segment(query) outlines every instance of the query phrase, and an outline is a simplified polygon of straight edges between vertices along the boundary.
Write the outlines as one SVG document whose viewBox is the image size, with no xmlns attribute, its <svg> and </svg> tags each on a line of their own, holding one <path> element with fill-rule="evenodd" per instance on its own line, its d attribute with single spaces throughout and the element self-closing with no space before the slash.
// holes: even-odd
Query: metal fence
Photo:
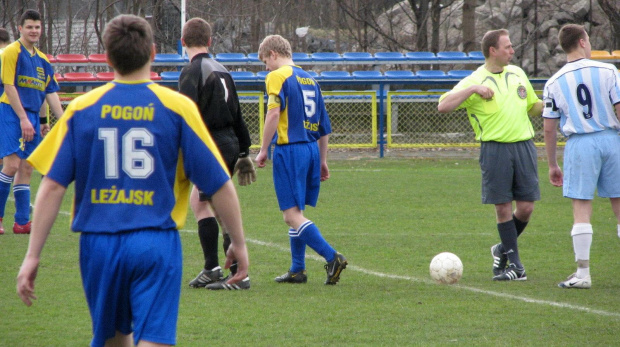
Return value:
<svg viewBox="0 0 620 347">
<path fill-rule="evenodd" d="M 478 146 L 465 110 L 460 110 L 447 114 L 440 114 L 437 110 L 437 101 L 442 92 L 416 91 L 387 91 L 384 103 L 385 107 L 381 108 L 377 91 L 350 91 L 323 91 L 326 108 L 331 118 L 332 132 L 330 139 L 330 147 L 347 148 L 376 148 L 384 145 L 390 148 L 459 147 L 471 147 Z M 242 113 L 248 126 L 254 148 L 259 148 L 262 138 L 266 108 L 264 92 L 249 92 L 239 91 Z M 542 117 L 531 118 L 536 134 L 534 140 L 538 146 L 544 146 Z M 79 94 L 62 94 L 61 100 L 65 106 Z M 379 109 L 384 110 L 385 116 L 380 115 Z M 380 136 L 380 128 L 384 130 L 383 136 Z M 385 125 L 380 127 L 382 121 Z M 564 139 L 560 134 L 559 139 Z M 53 118 L 50 123 L 54 123 Z"/>
</svg>

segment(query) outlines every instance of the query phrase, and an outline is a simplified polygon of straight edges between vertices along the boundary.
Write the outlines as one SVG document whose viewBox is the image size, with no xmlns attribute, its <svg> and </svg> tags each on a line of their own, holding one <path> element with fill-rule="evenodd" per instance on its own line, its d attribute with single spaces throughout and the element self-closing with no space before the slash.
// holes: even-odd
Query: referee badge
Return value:
<svg viewBox="0 0 620 347">
<path fill-rule="evenodd" d="M 518 96 L 522 99 L 525 99 L 527 96 L 527 92 L 525 87 L 521 85 L 520 85 L 517 90 L 517 92 Z"/>
</svg>

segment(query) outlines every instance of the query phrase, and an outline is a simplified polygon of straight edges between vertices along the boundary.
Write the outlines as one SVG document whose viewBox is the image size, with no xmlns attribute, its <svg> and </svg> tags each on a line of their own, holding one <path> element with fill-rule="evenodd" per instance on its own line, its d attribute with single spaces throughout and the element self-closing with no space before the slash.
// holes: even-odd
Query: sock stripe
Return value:
<svg viewBox="0 0 620 347">
<path fill-rule="evenodd" d="M 308 221 L 302 224 L 297 230 L 297 235 L 299 236 L 304 232 L 306 228 L 313 224 L 313 222 L 309 220 Z"/>
<path fill-rule="evenodd" d="M 24 191 L 30 191 L 30 186 L 25 184 L 22 184 L 18 185 L 14 185 L 13 188 L 13 192 Z"/>
<path fill-rule="evenodd" d="M 5 183 L 11 184 L 13 181 L 14 176 L 9 176 L 1 172 L 0 173 L 0 182 Z"/>
</svg>

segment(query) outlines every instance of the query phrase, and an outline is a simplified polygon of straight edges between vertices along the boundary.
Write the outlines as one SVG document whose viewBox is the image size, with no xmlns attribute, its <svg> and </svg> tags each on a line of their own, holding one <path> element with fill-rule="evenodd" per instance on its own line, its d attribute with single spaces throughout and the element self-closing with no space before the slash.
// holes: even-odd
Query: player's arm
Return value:
<svg viewBox="0 0 620 347">
<path fill-rule="evenodd" d="M 330 176 L 328 167 L 327 163 L 327 159 L 328 145 L 329 135 L 325 135 L 320 137 L 318 141 L 320 157 L 321 167 L 321 181 L 325 181 L 325 180 L 329 179 Z"/>
<path fill-rule="evenodd" d="M 279 107 L 275 107 L 268 110 L 266 116 L 265 121 L 262 141 L 260 150 L 255 160 L 257 163 L 258 167 L 264 167 L 267 157 L 267 152 L 273 138 L 275 134 L 279 120 L 280 114 Z"/>
<path fill-rule="evenodd" d="M 50 93 L 46 94 L 46 100 L 49 105 L 52 112 L 52 113 L 56 119 L 60 119 L 64 112 L 60 99 L 57 93 L 55 91 L 54 93 Z"/>
<path fill-rule="evenodd" d="M 558 164 L 557 159 L 557 136 L 558 118 L 544 118 L 544 133 L 545 149 L 546 151 L 549 169 L 549 178 L 552 185 L 557 186 L 562 186 L 563 182 L 563 176 Z"/>
<path fill-rule="evenodd" d="M 459 107 L 462 103 L 475 93 L 479 94 L 483 99 L 491 99 L 494 94 L 493 90 L 485 86 L 481 85 L 473 85 L 466 88 L 456 91 L 452 91 L 444 95 L 440 100 L 438 104 L 438 111 L 441 113 L 448 113 L 453 111 Z"/>
<path fill-rule="evenodd" d="M 528 115 L 532 117 L 537 117 L 541 115 L 543 110 L 543 103 L 540 99 L 538 102 L 534 103 L 528 111 Z"/>
<path fill-rule="evenodd" d="M 13 85 L 5 84 L 4 86 L 6 94 L 9 100 L 10 105 L 19 118 L 20 122 L 20 126 L 22 131 L 22 137 L 26 142 L 31 141 L 34 137 L 34 128 L 32 124 L 28 118 L 25 110 L 22 105 L 21 100 L 16 87 Z"/>
<path fill-rule="evenodd" d="M 238 265 L 237 272 L 227 283 L 232 284 L 242 280 L 247 276 L 249 264 L 249 259 L 242 224 L 242 220 L 239 203 L 236 191 L 230 179 L 212 196 L 211 202 L 224 228 L 230 236 L 231 240 L 231 244 L 226 255 L 226 263 L 225 268 L 229 268 L 232 264 L 233 260 L 236 260 Z"/>
<path fill-rule="evenodd" d="M 38 190 L 35 202 L 36 206 L 45 206 L 45 208 L 34 209 L 32 227 L 27 251 L 17 277 L 17 293 L 23 302 L 29 307 L 32 303 L 31 299 L 36 299 L 34 292 L 34 283 L 36 278 L 39 265 L 41 252 L 49 234 L 56 217 L 59 211 L 66 188 L 55 181 L 45 176 L 42 181 Z"/>
<path fill-rule="evenodd" d="M 620 103 L 618 103 L 614 105 L 615 107 L 616 115 L 619 121 L 620 121 Z"/>
</svg>

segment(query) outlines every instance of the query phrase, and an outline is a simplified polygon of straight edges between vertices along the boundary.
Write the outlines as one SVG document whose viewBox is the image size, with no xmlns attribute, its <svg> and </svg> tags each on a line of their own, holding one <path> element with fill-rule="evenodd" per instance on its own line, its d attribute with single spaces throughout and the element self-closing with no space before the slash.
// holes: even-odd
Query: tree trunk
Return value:
<svg viewBox="0 0 620 347">
<path fill-rule="evenodd" d="M 408 0 L 415 17 L 416 21 L 415 25 L 416 27 L 416 49 L 419 51 L 428 51 L 428 31 L 427 26 L 429 15 L 429 8 L 430 0 Z"/>
<path fill-rule="evenodd" d="M 462 18 L 462 29 L 463 47 L 463 51 L 466 52 L 476 51 L 480 49 L 476 41 L 476 26 L 475 7 L 478 0 L 464 0 Z"/>
<path fill-rule="evenodd" d="M 616 0 L 597 0 L 604 13 L 609 19 L 612 33 L 612 50 L 620 49 L 620 3 Z"/>
</svg>

